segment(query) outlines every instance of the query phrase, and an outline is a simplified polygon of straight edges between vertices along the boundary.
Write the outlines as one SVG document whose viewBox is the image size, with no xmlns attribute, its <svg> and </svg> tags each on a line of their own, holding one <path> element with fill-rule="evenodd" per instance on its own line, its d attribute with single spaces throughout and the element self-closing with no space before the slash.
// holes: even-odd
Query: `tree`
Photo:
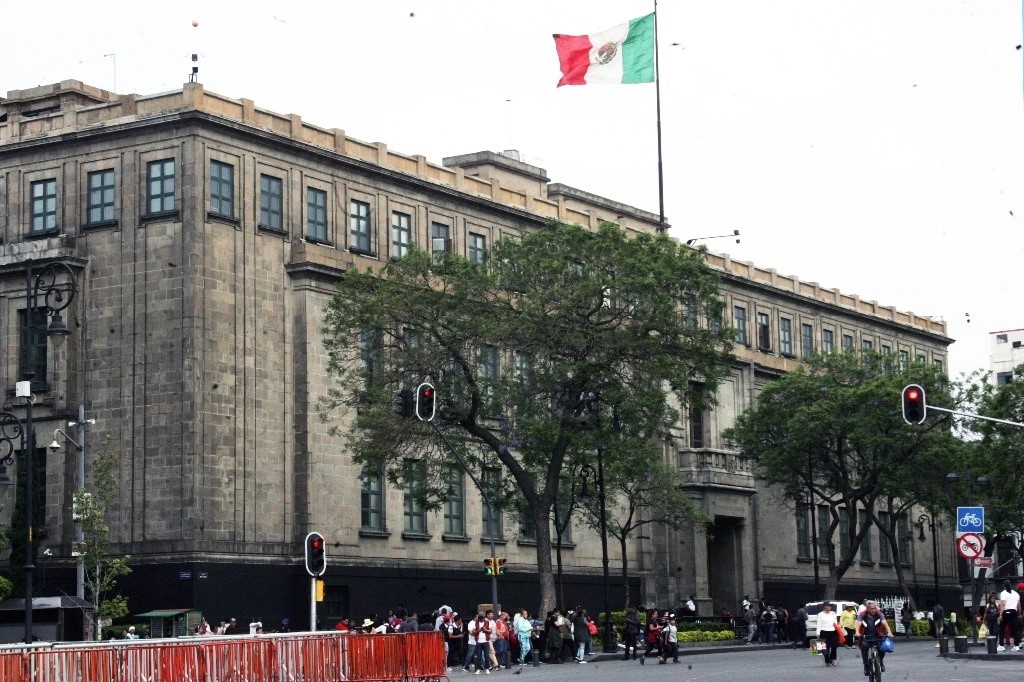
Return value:
<svg viewBox="0 0 1024 682">
<path fill-rule="evenodd" d="M 706 523 L 707 519 L 679 484 L 677 471 L 666 464 L 659 449 L 651 441 L 632 453 L 610 456 L 604 470 L 606 494 L 610 503 L 617 502 L 617 507 L 607 509 L 606 527 L 609 536 L 618 540 L 621 559 L 621 577 L 624 587 L 624 611 L 631 605 L 628 565 L 627 542 L 632 533 L 649 524 L 660 524 L 676 530 L 689 523 Z M 598 501 L 592 497 L 585 506 L 587 523 L 595 528 L 600 528 L 600 507 Z"/>
<path fill-rule="evenodd" d="M 930 404 L 950 406 L 951 383 L 939 369 L 918 362 L 902 368 L 893 365 L 892 355 L 847 352 L 815 356 L 803 366 L 767 385 L 751 408 L 738 417 L 736 425 L 723 434 L 747 456 L 756 460 L 757 475 L 771 485 L 779 486 L 788 499 L 812 497 L 811 512 L 819 504 L 827 505 L 830 517 L 824 551 L 830 569 L 824 597 L 834 598 L 838 584 L 856 558 L 862 541 L 874 522 L 895 551 L 898 580 L 906 596 L 910 595 L 901 571 L 895 531 L 897 517 L 915 503 L 932 501 L 944 495 L 941 485 L 958 449 L 947 417 L 933 418 L 923 426 L 910 427 L 901 416 L 901 390 L 909 382 L 925 386 Z M 879 521 L 880 502 L 884 502 L 890 518 L 887 524 Z M 872 523 L 861 523 L 861 509 Z M 833 546 L 839 532 L 840 552 Z"/>
<path fill-rule="evenodd" d="M 319 403 L 325 420 L 337 419 L 336 407 L 354 411 L 354 427 L 343 432 L 356 462 L 397 482 L 409 483 L 405 459 L 423 461 L 415 487 L 424 504 L 435 508 L 444 497 L 446 477 L 459 462 L 501 481 L 500 505 L 520 497 L 536 528 L 541 613 L 554 607 L 550 520 L 564 468 L 592 460 L 599 442 L 625 453 L 633 444 L 664 436 L 678 415 L 674 405 L 687 403 L 698 381 L 713 389 L 727 370 L 732 333 L 723 327 L 717 279 L 697 252 L 662 235 L 628 235 L 612 223 L 595 230 L 554 223 L 496 244 L 486 265 L 449 253 L 438 259 L 417 250 L 376 270 L 346 272 L 325 316 L 325 343 L 336 387 Z M 447 445 L 427 426 L 395 416 L 392 405 L 394 391 L 428 378 L 436 385 L 440 402 L 433 426 L 446 437 Z"/>
<path fill-rule="evenodd" d="M 100 620 L 106 618 L 120 618 L 128 614 L 127 597 L 114 593 L 118 578 L 131 572 L 129 564 L 130 556 L 114 557 L 109 556 L 110 530 L 106 518 L 117 498 L 118 484 L 115 474 L 118 458 L 107 449 L 108 441 L 93 462 L 88 482 L 90 491 L 75 491 L 73 499 L 74 516 L 82 528 L 83 540 L 75 549 L 83 558 L 85 573 L 85 597 L 93 605 L 93 633 L 96 640 L 101 639 Z"/>
</svg>

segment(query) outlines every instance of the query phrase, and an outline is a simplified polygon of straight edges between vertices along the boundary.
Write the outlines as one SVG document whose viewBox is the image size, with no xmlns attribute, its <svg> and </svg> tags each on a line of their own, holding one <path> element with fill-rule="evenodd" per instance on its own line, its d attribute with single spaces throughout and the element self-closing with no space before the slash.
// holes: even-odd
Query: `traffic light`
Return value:
<svg viewBox="0 0 1024 682">
<path fill-rule="evenodd" d="M 306 536 L 305 543 L 305 567 L 307 571 L 311 576 L 316 577 L 323 575 L 326 569 L 326 546 L 325 541 L 322 535 L 316 532 L 311 532 Z"/>
<path fill-rule="evenodd" d="M 411 388 L 403 388 L 394 392 L 393 397 L 393 409 L 395 414 L 403 418 L 411 418 L 414 414 L 414 396 Z"/>
<path fill-rule="evenodd" d="M 483 561 L 485 568 L 485 574 L 489 576 L 495 575 L 495 564 L 494 566 L 495 559 L 490 557 L 483 559 Z"/>
<path fill-rule="evenodd" d="M 434 418 L 435 414 L 436 401 L 435 390 L 432 384 L 424 382 L 419 385 L 416 392 L 415 413 L 418 419 L 429 422 Z"/>
<path fill-rule="evenodd" d="M 903 389 L 902 396 L 903 419 L 909 424 L 918 425 L 925 421 L 927 410 L 925 391 L 920 385 L 914 384 L 910 384 Z"/>
<path fill-rule="evenodd" d="M 497 575 L 504 575 L 506 572 L 506 558 L 500 556 L 497 560 Z"/>
</svg>

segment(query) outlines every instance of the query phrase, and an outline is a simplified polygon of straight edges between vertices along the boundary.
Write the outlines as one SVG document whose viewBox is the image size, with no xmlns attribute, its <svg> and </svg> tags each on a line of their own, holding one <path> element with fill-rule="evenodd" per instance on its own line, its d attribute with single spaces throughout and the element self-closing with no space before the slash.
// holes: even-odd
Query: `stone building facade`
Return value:
<svg viewBox="0 0 1024 682">
<path fill-rule="evenodd" d="M 513 154 L 484 152 L 445 159 L 442 166 L 315 125 L 187 84 L 179 91 L 149 96 L 115 94 L 74 81 L 11 92 L 0 103 L 0 375 L 11 390 L 27 357 L 25 267 L 61 259 L 75 269 L 80 292 L 65 316 L 72 331 L 65 351 L 46 346 L 36 387 L 35 434 L 40 446 L 84 404 L 89 418 L 87 461 L 101 447 L 119 455 L 120 500 L 112 523 L 115 552 L 131 554 L 134 573 L 122 581 L 133 611 L 195 606 L 214 618 L 304 619 L 310 582 L 302 567 L 302 538 L 312 529 L 326 535 L 329 559 L 323 620 L 378 612 L 399 603 L 426 609 L 459 599 L 469 605 L 490 600 L 481 565 L 485 547 L 482 506 L 467 477 L 461 499 L 430 515 L 412 508 L 401 489 L 370 489 L 314 407 L 329 385 L 320 328 L 333 285 L 349 268 L 402 255 L 411 245 L 481 258 L 496 241 L 555 219 L 594 227 L 607 220 L 636 232 L 657 230 L 658 215 L 549 180 L 545 170 L 523 163 Z M 694 593 L 703 610 L 735 607 L 742 595 L 766 594 L 792 604 L 808 596 L 809 567 L 797 515 L 756 482 L 748 464 L 724 447 L 719 434 L 771 379 L 792 368 L 811 350 L 865 346 L 945 364 L 948 344 L 946 325 L 710 253 L 708 263 L 721 273 L 727 311 L 746 334 L 714 411 L 689 414 L 665 450 L 713 521 L 713 535 L 656 528 L 631 543 L 634 590 L 644 603 L 676 604 Z M 50 583 L 70 592 L 74 449 L 46 454 L 40 447 L 36 454 L 45 471 L 40 547 L 51 551 Z M 505 605 L 535 604 L 534 548 L 507 512 L 500 524 L 501 553 L 513 569 L 500 583 Z M 596 604 L 600 581 L 600 544 L 594 532 L 578 524 L 566 549 L 566 601 Z M 860 589 L 891 589 L 892 567 L 864 562 L 849 574 Z M 914 578 L 930 585 L 932 559 L 919 542 L 911 566 Z M 952 557 L 943 555 L 939 567 L 945 587 L 955 587 Z M 24 417 L 24 403 L 8 390 L 3 408 Z M 0 491 L 6 522 L 15 499 L 12 487 Z"/>
</svg>

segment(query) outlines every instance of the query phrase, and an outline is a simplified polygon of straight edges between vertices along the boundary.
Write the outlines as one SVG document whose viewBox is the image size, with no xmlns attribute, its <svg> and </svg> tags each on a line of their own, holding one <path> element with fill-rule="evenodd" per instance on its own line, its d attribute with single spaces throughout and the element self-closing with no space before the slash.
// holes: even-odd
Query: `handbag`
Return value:
<svg viewBox="0 0 1024 682">
<path fill-rule="evenodd" d="M 895 645 L 894 640 L 890 635 L 884 635 L 879 645 L 879 651 L 886 653 L 894 653 L 895 649 Z"/>
<path fill-rule="evenodd" d="M 845 645 L 846 641 L 846 636 L 845 629 L 838 623 L 835 624 L 835 629 L 837 637 L 837 645 Z"/>
</svg>

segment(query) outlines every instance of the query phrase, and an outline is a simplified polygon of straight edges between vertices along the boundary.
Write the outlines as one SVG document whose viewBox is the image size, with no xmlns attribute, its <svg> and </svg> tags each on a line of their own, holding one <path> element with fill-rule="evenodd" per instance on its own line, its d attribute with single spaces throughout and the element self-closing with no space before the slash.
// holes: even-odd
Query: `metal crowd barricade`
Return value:
<svg viewBox="0 0 1024 682">
<path fill-rule="evenodd" d="M 414 682 L 447 677 L 443 638 L 439 632 L 401 634 L 298 633 L 252 637 L 189 638 L 174 640 L 121 641 L 114 643 L 43 644 L 30 648 L 20 647 L 0 648 L 0 682 L 279 682 L 283 681 L 322 682 Z"/>
</svg>

